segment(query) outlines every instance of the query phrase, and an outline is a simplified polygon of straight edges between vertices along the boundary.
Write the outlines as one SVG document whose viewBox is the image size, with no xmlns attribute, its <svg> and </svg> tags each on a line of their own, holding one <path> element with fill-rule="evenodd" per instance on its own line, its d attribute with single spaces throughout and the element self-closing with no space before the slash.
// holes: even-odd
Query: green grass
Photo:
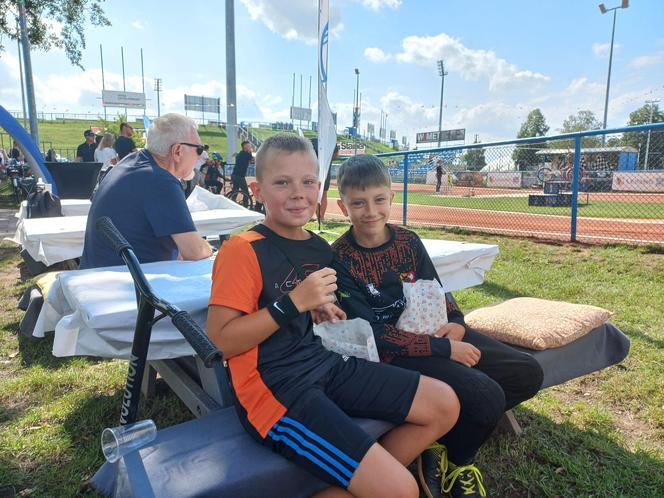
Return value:
<svg viewBox="0 0 664 498">
<path fill-rule="evenodd" d="M 482 285 L 454 293 L 463 309 L 467 310 L 517 296 L 532 296 L 598 305 L 614 311 L 613 322 L 625 331 L 633 343 L 629 357 L 621 364 L 547 390 L 517 408 L 516 414 L 526 433 L 522 437 L 495 435 L 480 451 L 477 462 L 484 475 L 490 496 L 503 497 L 664 497 L 664 313 L 664 255 L 653 248 L 620 246 L 593 247 L 575 244 L 547 244 L 522 239 L 418 229 L 420 236 L 498 244 L 501 252 Z M 85 358 L 54 358 L 51 354 L 52 338 L 32 342 L 17 333 L 22 312 L 15 309 L 16 299 L 29 284 L 18 279 L 18 251 L 4 243 L 0 247 L 0 496 L 10 495 L 12 488 L 22 496 L 47 497 L 75 496 L 103 462 L 98 440 L 103 427 L 117 424 L 127 362 Z M 161 429 L 192 417 L 181 402 L 167 390 L 142 403 L 140 417 L 152 417 Z M 325 223 L 323 228 L 342 234 L 348 225 Z"/>
<path fill-rule="evenodd" d="M 486 210 L 506 212 L 516 212 L 570 216 L 571 207 L 550 207 L 528 206 L 528 197 L 495 197 L 487 198 L 446 196 L 430 192 L 408 192 L 408 205 L 423 205 Z M 589 204 L 585 205 L 585 199 L 579 198 L 578 215 L 582 217 L 609 218 L 660 219 L 664 218 L 664 203 L 646 202 L 592 200 Z M 395 191 L 394 203 L 403 203 L 403 191 Z M 332 187 L 329 192 L 330 197 L 339 198 L 338 191 Z"/>
<path fill-rule="evenodd" d="M 90 119 L 68 119 L 53 121 L 47 120 L 39 121 L 39 127 L 40 141 L 45 144 L 46 149 L 53 147 L 58 152 L 62 149 L 70 149 L 70 151 L 63 151 L 63 155 L 74 155 L 76 147 L 83 142 L 83 131 L 91 127 L 98 127 L 103 128 L 103 124 L 99 117 L 90 115 Z M 207 143 L 212 151 L 217 151 L 226 157 L 226 130 L 213 125 L 199 125 L 199 134 L 203 143 Z M 366 144 L 369 153 L 389 152 L 394 151 L 387 145 L 369 141 L 360 141 Z M 250 128 L 253 133 L 262 140 L 280 131 L 267 128 Z M 138 130 L 143 130 L 143 120 L 137 120 L 131 125 Z M 309 138 L 316 136 L 316 132 L 304 131 L 304 135 Z M 5 147 L 9 146 L 9 137 L 5 133 L 3 137 Z M 346 137 L 340 135 L 338 140 L 347 141 Z"/>
</svg>

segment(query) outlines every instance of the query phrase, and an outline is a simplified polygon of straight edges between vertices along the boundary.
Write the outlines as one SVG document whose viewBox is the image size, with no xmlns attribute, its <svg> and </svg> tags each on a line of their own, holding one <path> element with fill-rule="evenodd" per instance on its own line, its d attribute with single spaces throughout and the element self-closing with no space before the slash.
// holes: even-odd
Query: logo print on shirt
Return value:
<svg viewBox="0 0 664 498">
<path fill-rule="evenodd" d="M 373 296 L 379 296 L 380 294 L 373 283 L 368 283 L 367 285 L 367 289 L 369 293 Z"/>
<path fill-rule="evenodd" d="M 294 268 L 290 270 L 290 271 L 286 277 L 278 287 L 282 293 L 287 293 L 294 289 L 301 281 Z M 316 271 L 320 268 L 319 264 L 312 263 L 308 264 L 304 264 L 302 268 L 305 278 L 312 273 Z M 274 287 L 277 287 L 276 283 Z"/>
</svg>

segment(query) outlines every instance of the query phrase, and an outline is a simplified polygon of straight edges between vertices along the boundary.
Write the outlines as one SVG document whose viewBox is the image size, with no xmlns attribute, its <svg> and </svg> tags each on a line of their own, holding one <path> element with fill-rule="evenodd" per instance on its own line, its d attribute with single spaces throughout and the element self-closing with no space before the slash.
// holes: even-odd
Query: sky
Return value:
<svg viewBox="0 0 664 498">
<path fill-rule="evenodd" d="M 466 143 L 477 137 L 484 143 L 514 138 L 530 110 L 540 108 L 550 128 L 549 135 L 559 131 L 565 118 L 582 110 L 592 110 L 600 121 L 603 117 L 613 13 L 601 14 L 596 0 L 563 0 L 538 2 L 527 0 L 330 0 L 330 26 L 328 100 L 338 116 L 338 132 L 351 125 L 357 67 L 362 105 L 360 131 L 365 135 L 368 122 L 378 129 L 382 112 L 387 115 L 387 128 L 414 145 L 416 132 L 437 130 L 441 85 L 436 61 L 443 59 L 447 73 L 444 82 L 443 129 L 466 128 Z M 225 2 L 154 0 L 111 0 L 101 4 L 113 26 L 87 28 L 82 70 L 70 64 L 63 51 L 32 52 L 37 111 L 102 115 L 100 43 L 103 47 L 105 89 L 122 90 L 121 45 L 124 49 L 127 91 L 142 91 L 140 52 L 143 48 L 148 116 L 157 115 L 154 77 L 162 78 L 161 112 L 184 112 L 184 94 L 220 97 L 225 122 Z M 312 77 L 311 104 L 316 121 L 317 95 L 317 0 L 235 0 L 236 66 L 239 121 L 256 122 L 288 121 L 295 73 L 295 105 L 300 107 L 300 82 L 302 74 L 302 107 L 309 107 L 309 81 Z M 660 108 L 664 107 L 664 2 L 657 0 L 631 0 L 629 8 L 617 10 L 607 127 L 625 126 L 630 113 L 651 99 L 661 99 Z M 7 40 L 7 50 L 0 54 L 0 104 L 10 110 L 22 109 L 16 44 Z M 621 4 L 621 0 L 605 0 L 607 9 Z"/>
</svg>

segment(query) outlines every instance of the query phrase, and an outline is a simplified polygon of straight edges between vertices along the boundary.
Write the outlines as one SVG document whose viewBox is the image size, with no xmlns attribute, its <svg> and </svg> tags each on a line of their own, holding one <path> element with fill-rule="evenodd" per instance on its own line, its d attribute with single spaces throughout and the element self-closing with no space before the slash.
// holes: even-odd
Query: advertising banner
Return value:
<svg viewBox="0 0 664 498">
<path fill-rule="evenodd" d="M 522 173 L 517 171 L 518 172 L 491 172 L 487 173 L 487 187 L 495 187 L 516 188 L 520 188 L 521 184 L 521 179 Z"/>
<path fill-rule="evenodd" d="M 104 107 L 123 107 L 135 109 L 145 109 L 146 105 L 145 93 L 135 92 L 116 91 L 106 90 L 102 90 L 102 103 Z"/>
<path fill-rule="evenodd" d="M 664 192 L 664 171 L 656 171 L 651 172 L 646 171 L 642 172 L 613 172 L 612 189 L 614 191 L 647 192 Z"/>
<path fill-rule="evenodd" d="M 366 153 L 365 144 L 361 143 L 345 142 L 338 143 L 339 149 L 339 157 L 348 157 L 356 155 L 361 155 Z"/>
</svg>

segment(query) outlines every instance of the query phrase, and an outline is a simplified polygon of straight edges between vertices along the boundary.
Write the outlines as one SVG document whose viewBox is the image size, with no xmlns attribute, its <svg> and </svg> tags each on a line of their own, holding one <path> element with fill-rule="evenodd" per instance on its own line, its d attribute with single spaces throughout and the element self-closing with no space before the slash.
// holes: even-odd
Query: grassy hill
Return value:
<svg viewBox="0 0 664 498">
<path fill-rule="evenodd" d="M 88 120 L 79 119 L 48 120 L 39 122 L 39 131 L 41 146 L 45 151 L 53 147 L 61 156 L 73 158 L 77 146 L 83 142 L 83 132 L 92 127 L 104 129 L 106 122 L 97 118 L 92 118 Z M 199 125 L 199 134 L 203 143 L 209 144 L 211 151 L 220 151 L 225 158 L 226 152 L 226 130 L 213 125 Z M 390 146 L 372 141 L 358 140 L 365 144 L 367 152 L 372 154 L 392 151 Z M 251 128 L 252 133 L 262 140 L 281 131 L 267 128 Z M 6 133 L 0 133 L 4 148 L 10 147 L 9 138 Z M 138 131 L 142 131 L 144 126 L 141 120 L 129 123 Z M 316 136 L 316 132 L 308 131 L 304 131 L 305 137 L 310 138 Z M 338 135 L 338 141 L 348 141 L 351 140 L 342 135 Z"/>
</svg>

